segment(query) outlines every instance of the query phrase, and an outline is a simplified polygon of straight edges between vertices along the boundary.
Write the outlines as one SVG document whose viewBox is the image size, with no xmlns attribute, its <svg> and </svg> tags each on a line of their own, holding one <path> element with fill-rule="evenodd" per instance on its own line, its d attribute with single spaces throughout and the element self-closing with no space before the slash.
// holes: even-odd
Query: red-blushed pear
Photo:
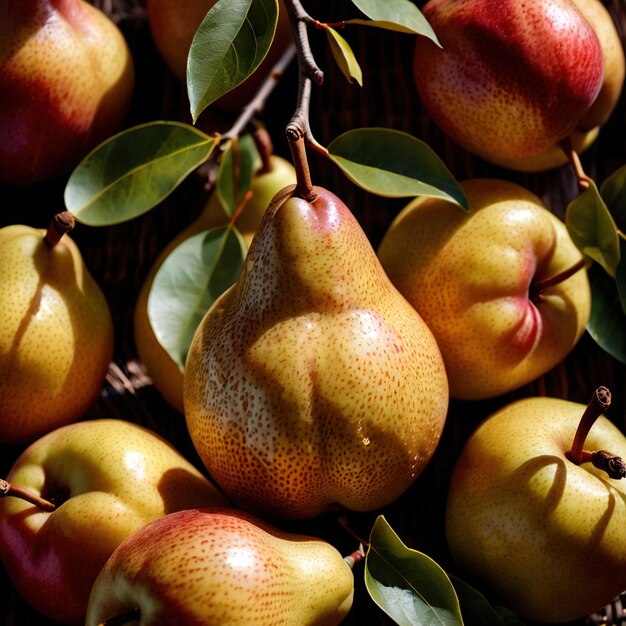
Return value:
<svg viewBox="0 0 626 626">
<path fill-rule="evenodd" d="M 105 296 L 85 265 L 79 249 L 67 233 L 74 227 L 74 217 L 64 212 L 55 216 L 47 231 L 17 224 L 0 229 L 0 300 L 2 308 L 0 319 L 0 441 L 5 443 L 31 441 L 49 431 L 80 418 L 99 394 L 113 354 L 113 323 Z"/>
<path fill-rule="evenodd" d="M 302 183 L 303 164 L 294 160 L 299 183 L 276 194 L 252 242 L 239 280 L 213 304 L 197 329 L 184 368 L 184 406 L 187 425 L 195 447 L 214 480 L 240 507 L 274 516 L 308 518 L 336 508 L 372 510 L 391 502 L 405 491 L 430 460 L 440 439 L 448 406 L 448 389 L 443 363 L 437 344 L 423 320 L 390 283 L 361 227 L 344 203 L 328 190 Z"/>
<path fill-rule="evenodd" d="M 170 514 L 152 523 L 130 537 L 115 550 L 95 582 L 89 601 L 86 626 L 139 623 L 146 626 L 241 626 L 279 624 L 306 626 L 335 626 L 345 618 L 352 605 L 354 581 L 351 568 L 334 547 L 321 539 L 284 532 L 246 514 L 230 509 L 195 509 Z"/>
<path fill-rule="evenodd" d="M 414 75 L 420 99 L 426 112 L 445 133 L 469 151 L 491 161 L 505 160 L 513 166 L 516 160 L 522 160 L 528 170 L 529 161 L 549 150 L 576 130 L 598 97 L 604 81 L 603 51 L 596 32 L 571 0 L 536 0 L 532 3 L 513 0 L 430 0 L 422 9 L 440 40 L 441 48 L 424 38 L 417 38 L 414 60 Z"/>
<path fill-rule="evenodd" d="M 227 506 L 227 501 L 199 471 L 168 443 L 149 430 L 122 420 L 103 419 L 80 422 L 59 428 L 31 444 L 14 463 L 6 481 L 1 481 L 0 518 L 0 558 L 15 587 L 26 601 L 46 616 L 63 623 L 83 625 L 91 587 L 101 569 L 113 551 L 126 537 L 156 518 L 181 509 L 203 506 Z"/>
<path fill-rule="evenodd" d="M 590 289 L 582 255 L 571 240 L 563 223 L 546 208 L 537 196 L 518 185 L 499 179 L 473 179 L 460 183 L 470 204 L 467 214 L 451 203 L 436 199 L 419 198 L 408 204 L 394 220 L 382 240 L 377 252 L 382 264 L 393 283 L 422 316 L 437 339 L 446 367 L 452 397 L 463 399 L 483 399 L 509 392 L 543 375 L 566 357 L 584 332 L 590 314 Z"/>
<path fill-rule="evenodd" d="M 136 301 L 134 313 L 134 338 L 139 356 L 154 384 L 165 400 L 178 411 L 183 412 L 183 375 L 177 364 L 158 341 L 148 315 L 148 297 L 156 274 L 166 258 L 177 246 L 190 237 L 202 231 L 227 225 L 230 220 L 220 202 L 216 193 L 212 193 L 204 208 L 196 220 L 177 235 L 163 250 L 154 262 L 143 283 Z M 276 193 L 286 186 L 295 182 L 295 171 L 290 162 L 276 155 L 271 155 L 268 160 L 268 171 L 261 170 L 256 173 L 251 183 L 250 190 L 253 196 L 246 203 L 235 223 L 248 247 L 261 220 L 263 213 Z"/>
<path fill-rule="evenodd" d="M 98 143 L 115 132 L 123 121 L 131 101 L 134 84 L 134 71 L 130 51 L 120 30 L 103 12 L 83 0 L 21 0 L 17 2 L 4 1 L 0 5 L 0 141 L 0 180 L 11 183 L 27 184 L 66 174 Z"/>
<path fill-rule="evenodd" d="M 599 387 L 586 411 L 584 405 L 559 399 L 543 397 L 527 398 L 507 405 L 486 419 L 469 438 L 453 470 L 448 495 L 445 524 L 449 549 L 459 569 L 495 594 L 522 617 L 540 622 L 572 622 L 598 611 L 626 588 L 626 486 L 620 478 L 626 474 L 626 436 L 608 419 L 601 415 L 610 401 L 608 390 Z"/>
<path fill-rule="evenodd" d="M 187 58 L 194 35 L 207 13 L 215 4 L 217 0 L 179 0 L 175 2 L 168 0 L 147 0 L 147 14 L 150 30 L 157 49 L 172 72 L 181 82 L 186 83 Z M 216 101 L 212 106 L 227 111 L 239 111 L 251 100 L 274 65 L 292 40 L 290 21 L 282 0 L 279 0 L 279 17 L 274 40 L 267 55 L 252 76 Z"/>
</svg>

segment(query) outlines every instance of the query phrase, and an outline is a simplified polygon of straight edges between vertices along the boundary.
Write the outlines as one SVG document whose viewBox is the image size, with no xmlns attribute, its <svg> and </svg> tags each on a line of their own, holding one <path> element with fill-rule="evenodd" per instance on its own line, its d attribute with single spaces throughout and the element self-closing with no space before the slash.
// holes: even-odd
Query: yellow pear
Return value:
<svg viewBox="0 0 626 626">
<path fill-rule="evenodd" d="M 21 0 L 17 2 L 3 2 L 0 6 L 0 151 L 0 180 L 12 183 L 27 184 L 68 173 L 95 145 L 118 130 L 130 105 L 134 86 L 134 71 L 131 53 L 121 32 L 106 14 L 84 0 Z"/>
<path fill-rule="evenodd" d="M 573 622 L 601 609 L 626 588 L 626 484 L 587 462 L 577 464 L 569 454 L 585 409 L 584 405 L 555 398 L 535 397 L 521 400 L 507 405 L 486 419 L 469 438 L 453 469 L 446 509 L 446 535 L 451 554 L 463 574 L 474 576 L 485 588 L 503 598 L 508 606 L 522 617 L 541 622 Z M 600 416 L 586 436 L 585 447 L 591 451 L 607 450 L 626 459 L 626 437 L 608 418 Z"/>
<path fill-rule="evenodd" d="M 448 404 L 448 387 L 440 351 L 426 324 L 389 281 L 358 223 L 342 201 L 325 189 L 313 186 L 314 200 L 303 200 L 289 187 L 275 196 L 252 243 L 239 280 L 213 304 L 197 329 L 186 362 L 184 378 L 184 404 L 188 428 L 195 447 L 216 483 L 241 507 L 273 515 L 304 519 L 338 507 L 366 511 L 383 506 L 403 494 L 431 458 L 441 435 Z"/>
<path fill-rule="evenodd" d="M 8 442 L 27 441 L 79 418 L 96 398 L 102 386 L 113 352 L 113 330 L 111 316 L 105 297 L 86 267 L 78 248 L 66 233 L 56 243 L 42 230 L 23 225 L 11 225 L 0 229 L 0 296 L 3 314 L 0 318 L 0 441 Z"/>
<path fill-rule="evenodd" d="M 475 179 L 460 183 L 470 204 L 467 214 L 451 203 L 438 199 L 419 198 L 411 202 L 395 219 L 384 236 L 378 251 L 379 257 L 391 280 L 426 321 L 437 340 L 445 362 L 452 396 L 463 399 L 482 399 L 505 393 L 532 381 L 556 365 L 569 353 L 584 331 L 590 313 L 590 290 L 586 271 L 582 268 L 573 275 L 542 291 L 540 283 L 582 263 L 582 255 L 571 240 L 563 223 L 546 209 L 539 198 L 519 185 L 497 179 Z"/>
<path fill-rule="evenodd" d="M 180 232 L 163 250 L 153 264 L 143 283 L 136 302 L 134 314 L 134 339 L 139 356 L 158 391 L 170 405 L 179 411 L 183 411 L 182 373 L 177 364 L 161 345 L 156 337 L 148 316 L 147 306 L 149 293 L 155 276 L 164 261 L 174 248 L 190 237 L 202 231 L 227 225 L 229 219 L 219 201 L 216 193 L 212 193 L 205 207 L 196 220 Z M 248 201 L 236 221 L 236 225 L 248 247 L 265 210 L 276 193 L 287 185 L 295 182 L 295 172 L 290 162 L 273 154 L 269 159 L 270 167 L 269 171 L 255 174 L 251 184 L 252 198 Z"/>
</svg>

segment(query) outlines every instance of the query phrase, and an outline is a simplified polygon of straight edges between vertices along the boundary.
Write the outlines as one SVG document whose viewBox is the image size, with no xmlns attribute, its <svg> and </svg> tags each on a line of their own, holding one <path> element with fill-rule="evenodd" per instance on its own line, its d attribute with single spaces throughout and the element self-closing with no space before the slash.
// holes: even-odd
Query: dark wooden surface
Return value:
<svg viewBox="0 0 626 626">
<path fill-rule="evenodd" d="M 197 214 L 206 197 L 201 179 L 193 174 L 160 206 L 144 216 L 117 226 L 95 230 L 79 225 L 73 233 L 87 263 L 108 298 L 116 328 L 115 356 L 100 398 L 85 418 L 110 416 L 142 423 L 166 437 L 197 465 L 201 467 L 187 433 L 183 417 L 171 409 L 157 394 L 137 357 L 132 335 L 132 313 L 138 288 L 160 249 Z M 488 176 L 519 182 L 539 195 L 555 214 L 562 216 L 566 205 L 576 194 L 575 178 L 567 167 L 540 174 L 523 174 L 497 168 L 466 153 L 444 137 L 421 112 L 411 76 L 412 37 L 356 27 L 344 33 L 358 55 L 364 74 L 364 88 L 348 85 L 338 71 L 326 50 L 325 37 L 321 32 L 311 32 L 313 48 L 326 75 L 326 85 L 313 91 L 311 123 L 315 136 L 325 146 L 340 133 L 355 127 L 385 126 L 407 131 L 431 144 L 458 179 Z M 366 538 L 376 515 L 382 512 L 406 544 L 427 553 L 454 572 L 445 544 L 442 523 L 446 490 L 451 467 L 467 436 L 484 417 L 513 399 L 534 395 L 547 395 L 586 403 L 597 386 L 603 383 L 613 391 L 613 404 L 608 415 L 621 428 L 626 431 L 626 367 L 609 357 L 586 334 L 566 360 L 540 379 L 512 393 L 484 402 L 452 402 L 442 440 L 433 460 L 411 488 L 397 501 L 384 510 L 360 515 L 348 514 L 350 528 Z M 130 44 L 138 71 L 134 103 L 126 122 L 127 126 L 156 119 L 188 119 L 186 93 L 161 63 L 150 37 L 142 0 L 103 0 L 96 3 L 117 20 Z M 338 169 L 316 154 L 309 155 L 314 182 L 335 191 L 353 211 L 374 246 L 378 244 L 387 226 L 407 201 L 383 199 L 366 193 L 350 183 Z M 21 222 L 44 228 L 53 214 L 63 209 L 63 179 L 29 187 L 0 186 L 0 226 Z M 623 98 L 593 147 L 581 157 L 587 173 L 598 182 L 626 162 L 626 107 Z M 276 153 L 289 156 L 284 130 L 296 104 L 296 67 L 291 67 L 269 100 L 264 120 L 274 139 Z M 53 622 L 36 613 L 16 594 L 4 569 L 0 567 L 0 626 L 54 626 Z M 345 554 L 356 548 L 355 540 L 342 529 L 334 517 L 310 521 L 293 529 L 326 537 Z M 356 599 L 346 624 L 389 624 L 364 591 L 360 569 L 356 571 Z M 317 19 L 331 21 L 347 17 L 353 9 L 347 0 L 304 2 Z M 626 7 L 624 0 L 605 1 L 624 39 Z M 0 446 L 0 476 L 4 475 L 24 446 Z M 230 118 L 216 119 L 223 130 L 229 127 Z"/>
</svg>

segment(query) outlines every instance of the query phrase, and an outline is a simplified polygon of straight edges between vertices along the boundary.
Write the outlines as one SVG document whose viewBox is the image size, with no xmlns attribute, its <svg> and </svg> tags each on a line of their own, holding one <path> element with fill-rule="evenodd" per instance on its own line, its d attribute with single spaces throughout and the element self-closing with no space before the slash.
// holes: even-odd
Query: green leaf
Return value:
<svg viewBox="0 0 626 626">
<path fill-rule="evenodd" d="M 433 560 L 424 554 L 406 547 L 391 528 L 383 516 L 379 516 L 376 520 L 370 536 L 370 545 L 367 551 L 365 566 L 365 583 L 369 593 L 376 604 L 401 626 L 459 626 L 463 624 L 458 600 L 452 583 L 442 568 Z"/>
<path fill-rule="evenodd" d="M 626 164 L 612 174 L 601 184 L 600 193 L 619 229 L 626 233 Z"/>
<path fill-rule="evenodd" d="M 278 17 L 278 0 L 219 0 L 216 4 L 210 9 L 195 34 L 189 52 L 187 67 L 187 87 L 193 121 L 195 123 L 202 111 L 221 96 L 240 84 L 256 70 L 268 52 L 275 34 Z"/>
<path fill-rule="evenodd" d="M 349 44 L 336 30 L 328 26 L 325 29 L 330 47 L 334 58 L 343 74 L 350 84 L 355 80 L 362 87 L 362 72 L 357 60 Z"/>
<path fill-rule="evenodd" d="M 217 176 L 216 187 L 219 199 L 227 215 L 231 217 L 243 199 L 251 184 L 254 172 L 260 161 L 260 157 L 253 138 L 249 134 L 244 136 L 239 140 L 233 140 L 221 159 Z"/>
<path fill-rule="evenodd" d="M 468 626 L 505 626 L 505 622 L 495 607 L 492 606 L 483 594 L 461 579 L 450 575 L 450 579 L 453 584 L 459 600 L 462 614 L 465 622 Z"/>
<path fill-rule="evenodd" d="M 371 19 L 369 20 L 355 19 L 347 20 L 346 23 L 365 25 L 400 32 L 425 36 L 441 47 L 437 37 L 430 24 L 415 4 L 409 0 L 352 0 L 353 4 Z"/>
<path fill-rule="evenodd" d="M 626 364 L 626 316 L 621 305 L 615 281 L 604 271 L 596 266 L 592 266 L 589 271 L 592 301 L 590 318 L 587 327 L 588 332 L 597 344 L 611 356 L 622 363 Z"/>
<path fill-rule="evenodd" d="M 570 237 L 581 252 L 601 265 L 609 275 L 615 277 L 616 269 L 620 259 L 619 239 L 616 226 L 594 182 L 590 180 L 590 186 L 573 200 L 567 207 L 565 221 Z"/>
<path fill-rule="evenodd" d="M 218 140 L 203 133 L 191 126 L 176 122 L 153 122 L 131 128 L 115 135 L 98 146 L 82 160 L 72 173 L 65 188 L 65 205 L 78 221 L 93 226 L 104 226 L 127 221 L 144 213 L 159 203 L 177 187 L 191 172 L 208 159 Z"/>
<path fill-rule="evenodd" d="M 185 240 L 174 249 L 164 261 L 155 276 L 148 298 L 148 316 L 158 341 L 182 370 L 192 338 L 201 320 L 213 302 L 238 279 L 246 253 L 245 243 L 236 229 L 231 227 L 221 227 L 201 232 Z"/>
<path fill-rule="evenodd" d="M 330 157 L 355 184 L 372 193 L 388 197 L 405 197 L 424 196 L 442 198 L 468 209 L 467 200 L 459 184 L 436 154 L 427 144 L 404 132 L 382 128 L 363 128 L 349 131 L 334 139 L 328 147 Z"/>
</svg>

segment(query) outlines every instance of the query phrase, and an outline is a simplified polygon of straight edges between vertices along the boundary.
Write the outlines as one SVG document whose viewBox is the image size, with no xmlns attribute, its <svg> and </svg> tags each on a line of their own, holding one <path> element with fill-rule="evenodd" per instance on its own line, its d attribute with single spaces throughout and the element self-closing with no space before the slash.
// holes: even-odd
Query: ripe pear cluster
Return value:
<svg viewBox="0 0 626 626">
<path fill-rule="evenodd" d="M 89 409 L 100 395 L 114 352 L 113 318 L 105 294 L 91 275 L 72 236 L 72 215 L 58 214 L 47 231 L 17 224 L 0 230 L 0 443 L 24 446 L 0 487 L 0 558 L 19 594 L 42 615 L 64 624 L 174 626 L 182 624 L 337 626 L 351 613 L 356 575 L 338 549 L 325 539 L 292 531 L 296 525 L 347 512 L 374 513 L 407 497 L 440 447 L 452 402 L 503 400 L 468 437 L 454 463 L 445 501 L 445 537 L 454 574 L 466 575 L 525 619 L 554 623 L 585 618 L 626 589 L 626 463 L 626 435 L 603 414 L 609 403 L 604 389 L 589 406 L 547 396 L 504 401 L 563 362 L 582 338 L 592 310 L 587 258 L 573 242 L 564 223 L 530 190 L 501 178 L 472 178 L 461 182 L 468 210 L 440 198 L 415 197 L 393 219 L 375 251 L 351 209 L 329 189 L 311 184 L 302 151 L 293 150 L 294 164 L 274 155 L 251 179 L 251 198 L 235 221 L 248 250 L 239 279 L 212 304 L 195 331 L 182 371 L 158 339 L 148 315 L 148 298 L 158 270 L 176 246 L 204 230 L 233 223 L 213 191 L 200 215 L 165 246 L 146 275 L 134 305 L 133 332 L 136 351 L 164 402 L 184 416 L 179 423 L 198 456 L 191 460 L 155 431 L 123 419 L 89 419 Z M 580 152 L 594 142 L 621 96 L 625 63 L 620 38 L 608 12 L 598 0 L 428 0 L 422 9 L 442 45 L 418 36 L 411 67 L 422 107 L 443 132 L 467 151 L 500 166 L 532 173 L 565 164 L 568 144 Z M 105 16 L 82 0 L 25 0 L 0 15 L 0 105 L 0 180 L 26 184 L 67 173 L 87 151 L 122 124 L 133 90 L 132 58 L 121 34 Z M 215 0 L 146 1 L 146 17 L 156 48 L 174 75 L 184 82 L 190 39 Z M 264 69 L 216 103 L 218 108 L 236 110 L 257 91 Z M 293 33 L 282 1 L 277 36 L 264 66 L 270 68 Z"/>
</svg>

